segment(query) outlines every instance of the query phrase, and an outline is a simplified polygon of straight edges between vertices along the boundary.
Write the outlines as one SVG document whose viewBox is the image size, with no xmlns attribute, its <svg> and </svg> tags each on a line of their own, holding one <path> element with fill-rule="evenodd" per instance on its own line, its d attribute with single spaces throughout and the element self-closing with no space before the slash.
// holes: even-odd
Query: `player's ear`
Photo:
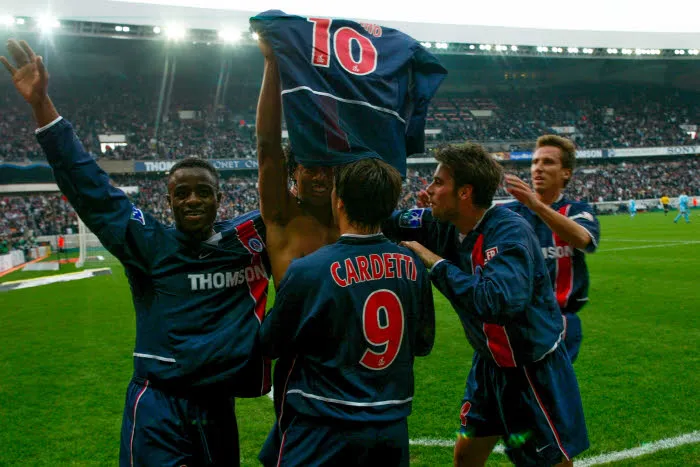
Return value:
<svg viewBox="0 0 700 467">
<path fill-rule="evenodd" d="M 167 193 L 166 197 L 168 205 L 172 208 L 172 204 L 170 195 L 168 194 Z"/>
<path fill-rule="evenodd" d="M 570 169 L 564 169 L 564 179 L 566 180 L 570 180 L 572 176 L 572 170 Z"/>
<path fill-rule="evenodd" d="M 221 203 L 222 197 L 222 193 L 219 191 L 216 196 L 217 204 L 217 205 Z"/>
<path fill-rule="evenodd" d="M 458 191 L 458 195 L 460 200 L 465 200 L 470 198 L 472 193 L 473 187 L 470 185 L 465 185 L 461 187 L 460 187 Z"/>
</svg>

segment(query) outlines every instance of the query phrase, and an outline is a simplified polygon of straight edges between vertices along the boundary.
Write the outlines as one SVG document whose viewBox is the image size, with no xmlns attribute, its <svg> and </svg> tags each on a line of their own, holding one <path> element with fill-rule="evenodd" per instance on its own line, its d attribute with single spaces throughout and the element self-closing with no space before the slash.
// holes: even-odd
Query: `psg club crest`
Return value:
<svg viewBox="0 0 700 467">
<path fill-rule="evenodd" d="M 411 209 L 401 214 L 399 221 L 399 227 L 404 228 L 417 229 L 422 227 L 422 219 L 425 209 Z"/>
<path fill-rule="evenodd" d="M 258 253 L 262 252 L 264 247 L 262 242 L 258 239 L 254 238 L 249 240 L 248 245 L 252 250 L 258 252 Z"/>
</svg>

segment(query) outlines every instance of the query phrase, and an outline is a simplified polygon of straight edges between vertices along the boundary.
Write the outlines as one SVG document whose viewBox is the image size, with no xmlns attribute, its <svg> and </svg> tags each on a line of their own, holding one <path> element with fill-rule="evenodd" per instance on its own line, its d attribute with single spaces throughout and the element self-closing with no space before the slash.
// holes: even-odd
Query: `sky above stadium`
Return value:
<svg viewBox="0 0 700 467">
<path fill-rule="evenodd" d="M 440 24 L 470 25 L 569 30 L 683 33 L 700 33 L 700 2 L 693 0 L 666 0 L 662 2 L 642 2 L 638 0 L 595 0 L 579 1 L 553 0 L 500 0 L 496 1 L 414 0 L 340 0 L 322 2 L 310 0 L 111 0 L 124 2 L 237 11 L 259 12 L 270 9 L 279 9 L 292 14 L 325 16 L 384 21 L 398 21 Z"/>
</svg>

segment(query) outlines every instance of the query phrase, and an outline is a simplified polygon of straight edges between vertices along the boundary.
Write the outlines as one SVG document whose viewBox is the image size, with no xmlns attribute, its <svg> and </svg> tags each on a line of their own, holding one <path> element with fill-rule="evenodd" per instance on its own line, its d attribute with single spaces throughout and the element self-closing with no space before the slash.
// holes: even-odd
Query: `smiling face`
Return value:
<svg viewBox="0 0 700 467">
<path fill-rule="evenodd" d="M 297 188 L 299 198 L 305 203 L 317 206 L 327 205 L 331 203 L 331 193 L 333 186 L 333 167 L 306 167 L 298 165 L 295 171 L 295 177 Z"/>
<path fill-rule="evenodd" d="M 565 186 L 572 173 L 571 169 L 563 168 L 562 163 L 562 152 L 560 148 L 549 146 L 544 146 L 537 149 L 533 157 L 531 164 L 531 173 L 533 189 L 538 193 L 542 194 L 554 191 L 561 191 Z"/>
<path fill-rule="evenodd" d="M 177 229 L 182 232 L 204 240 L 211 235 L 221 197 L 214 175 L 206 169 L 198 167 L 187 167 L 179 169 L 170 176 L 168 184 L 168 199 L 171 206 Z"/>
</svg>

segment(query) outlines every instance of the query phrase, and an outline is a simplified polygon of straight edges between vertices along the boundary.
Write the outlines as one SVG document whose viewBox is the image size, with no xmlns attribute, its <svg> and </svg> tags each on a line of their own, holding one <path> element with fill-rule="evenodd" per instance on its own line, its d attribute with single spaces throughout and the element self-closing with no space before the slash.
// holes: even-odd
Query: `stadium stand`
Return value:
<svg viewBox="0 0 700 467">
<path fill-rule="evenodd" d="M 642 160 L 615 163 L 609 162 L 580 164 L 571 183 L 565 191 L 569 197 L 590 202 L 618 202 L 623 205 L 629 199 L 658 199 L 664 194 L 675 196 L 684 190 L 690 193 L 700 193 L 700 161 L 696 156 L 674 160 L 654 161 Z M 0 238 L 8 238 L 13 245 L 31 231 L 34 236 L 77 233 L 77 218 L 71 206 L 58 194 L 34 194 L 27 195 L 0 196 Z M 166 224 L 172 224 L 172 216 L 166 200 L 167 190 L 165 182 L 162 178 L 151 178 L 145 175 L 113 175 L 113 180 L 118 186 L 138 186 L 138 193 L 131 196 L 134 203 Z M 222 178 L 221 188 L 224 195 L 219 212 L 223 218 L 230 218 L 258 208 L 257 173 L 234 175 Z M 419 168 L 409 168 L 400 204 L 403 209 L 417 206 L 416 194 L 428 184 L 434 169 L 434 165 L 424 165 Z M 529 166 L 509 163 L 506 170 L 529 182 Z M 501 188 L 495 196 L 499 199 L 506 199 L 510 196 Z"/>
</svg>

